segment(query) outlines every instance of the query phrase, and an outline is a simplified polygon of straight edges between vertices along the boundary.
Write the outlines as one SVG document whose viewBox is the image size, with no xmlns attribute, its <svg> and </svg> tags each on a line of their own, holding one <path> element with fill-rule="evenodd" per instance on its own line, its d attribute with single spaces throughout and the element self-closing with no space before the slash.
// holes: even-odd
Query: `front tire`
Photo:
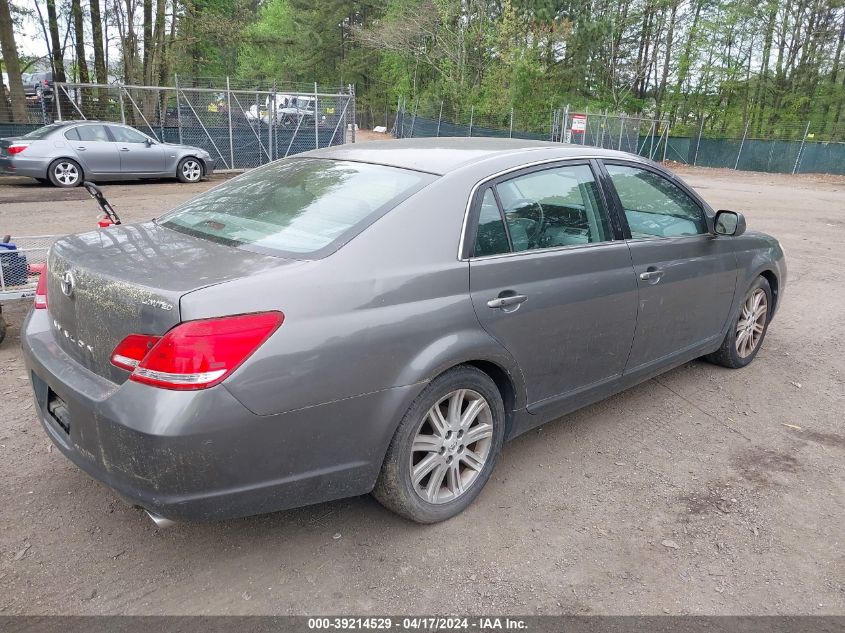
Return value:
<svg viewBox="0 0 845 633">
<path fill-rule="evenodd" d="M 186 157 L 179 162 L 177 169 L 177 177 L 180 182 L 187 183 L 195 183 L 200 181 L 203 175 L 203 168 L 202 164 L 198 159 L 191 157 Z"/>
<path fill-rule="evenodd" d="M 489 479 L 501 449 L 505 433 L 505 414 L 502 398 L 495 384 L 487 374 L 471 366 L 460 366 L 448 371 L 431 382 L 412 404 L 399 425 L 389 447 L 373 494 L 382 505 L 406 518 L 419 523 L 434 523 L 454 517 L 471 504 Z"/>
<path fill-rule="evenodd" d="M 745 367 L 753 361 L 759 351 L 765 337 L 771 317 L 772 301 L 772 294 L 770 286 L 767 280 L 762 276 L 757 278 L 745 295 L 739 311 L 719 349 L 705 358 L 713 363 L 734 369 Z"/>
<path fill-rule="evenodd" d="M 47 175 L 50 183 L 57 187 L 64 188 L 71 188 L 79 186 L 83 180 L 83 171 L 80 165 L 74 160 L 62 158 L 52 162 L 48 169 Z"/>
</svg>

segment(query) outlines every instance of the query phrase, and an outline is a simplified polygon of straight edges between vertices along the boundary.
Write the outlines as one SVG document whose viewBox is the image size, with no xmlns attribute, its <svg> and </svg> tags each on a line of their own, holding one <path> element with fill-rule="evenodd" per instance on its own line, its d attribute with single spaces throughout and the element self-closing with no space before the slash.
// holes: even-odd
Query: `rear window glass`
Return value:
<svg viewBox="0 0 845 633">
<path fill-rule="evenodd" d="M 48 135 L 65 126 L 65 124 L 51 124 L 32 131 L 24 135 L 23 138 L 35 140 L 39 140 L 44 138 L 48 136 Z"/>
<path fill-rule="evenodd" d="M 390 209 L 435 179 L 432 175 L 414 171 L 364 163 L 318 159 L 290 159 L 271 164 L 251 171 L 187 202 L 158 220 L 163 226 L 208 239 L 261 252 L 297 257 L 322 257 L 334 251 Z"/>
</svg>

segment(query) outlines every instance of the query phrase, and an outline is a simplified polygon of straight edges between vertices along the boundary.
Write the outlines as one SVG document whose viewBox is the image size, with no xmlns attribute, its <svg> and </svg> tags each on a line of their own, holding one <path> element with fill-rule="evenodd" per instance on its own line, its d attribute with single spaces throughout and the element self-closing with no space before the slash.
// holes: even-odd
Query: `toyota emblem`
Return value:
<svg viewBox="0 0 845 633">
<path fill-rule="evenodd" d="M 74 277 L 70 271 L 66 271 L 63 276 L 61 282 L 61 289 L 64 295 L 70 297 L 73 293 L 75 286 L 75 281 Z"/>
</svg>

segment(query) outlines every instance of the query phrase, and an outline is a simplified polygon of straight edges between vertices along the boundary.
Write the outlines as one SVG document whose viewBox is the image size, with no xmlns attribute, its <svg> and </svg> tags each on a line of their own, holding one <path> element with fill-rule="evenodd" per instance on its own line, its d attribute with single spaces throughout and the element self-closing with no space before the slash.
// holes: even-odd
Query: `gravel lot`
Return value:
<svg viewBox="0 0 845 633">
<path fill-rule="evenodd" d="M 683 174 L 714 206 L 744 211 L 750 226 L 775 234 L 786 248 L 790 274 L 783 305 L 754 364 L 734 372 L 702 362 L 692 363 L 510 442 L 486 490 L 466 513 L 444 524 L 421 527 L 396 518 L 367 496 L 282 513 L 214 524 L 184 524 L 158 532 L 150 520 L 73 466 L 51 445 L 36 421 L 20 353 L 18 327 L 29 305 L 9 305 L 3 309 L 12 326 L 0 355 L 0 614 L 147 614 L 454 613 L 701 614 L 845 614 L 845 349 L 845 179 L 682 169 Z M 81 231 L 93 226 L 98 210 L 82 190 L 56 190 L 26 181 L 0 180 L 0 233 L 33 234 Z M 190 186 L 173 182 L 111 184 L 103 189 L 126 221 L 151 218 L 223 178 L 217 175 L 211 182 Z"/>
</svg>

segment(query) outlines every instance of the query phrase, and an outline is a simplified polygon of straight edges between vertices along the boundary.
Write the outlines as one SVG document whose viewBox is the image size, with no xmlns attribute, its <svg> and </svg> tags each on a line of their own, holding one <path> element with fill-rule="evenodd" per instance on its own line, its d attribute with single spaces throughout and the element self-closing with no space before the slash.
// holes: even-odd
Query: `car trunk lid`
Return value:
<svg viewBox="0 0 845 633">
<path fill-rule="evenodd" d="M 56 242 L 50 252 L 48 267 L 48 311 L 57 344 L 82 366 L 117 383 L 125 381 L 129 373 L 112 365 L 109 358 L 116 345 L 130 333 L 162 335 L 180 322 L 180 297 L 197 289 L 228 281 L 291 262 L 281 258 L 254 253 L 191 236 L 149 223 L 117 226 L 89 233 L 66 237 Z M 221 306 L 221 314 L 237 313 L 236 306 Z"/>
</svg>

